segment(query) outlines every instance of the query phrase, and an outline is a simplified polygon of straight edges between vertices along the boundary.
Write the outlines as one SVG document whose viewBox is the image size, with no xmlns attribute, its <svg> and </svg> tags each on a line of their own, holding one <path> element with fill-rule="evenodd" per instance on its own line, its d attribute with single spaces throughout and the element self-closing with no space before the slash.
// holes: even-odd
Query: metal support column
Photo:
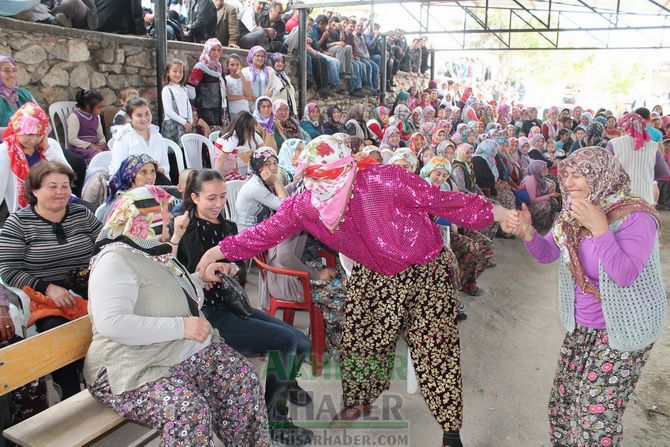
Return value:
<svg viewBox="0 0 670 447">
<path fill-rule="evenodd" d="M 299 82 L 300 84 L 299 89 L 300 93 L 299 97 L 300 111 L 304 110 L 307 100 L 307 66 L 306 62 L 307 54 L 306 48 L 307 44 L 307 22 L 308 12 L 306 9 L 302 9 L 298 12 L 300 13 L 299 28 Z"/>
<path fill-rule="evenodd" d="M 380 73 L 380 104 L 384 104 L 386 95 L 387 75 L 387 39 L 386 35 L 381 35 L 381 50 Z"/>
<path fill-rule="evenodd" d="M 159 126 L 163 121 L 163 106 L 161 96 L 163 85 L 163 74 L 167 58 L 167 28 L 166 13 L 166 2 L 163 0 L 159 0 L 155 2 L 155 32 L 156 38 L 155 42 L 156 46 L 156 63 L 157 85 L 158 115 L 158 120 Z"/>
<path fill-rule="evenodd" d="M 436 80 L 435 76 L 436 70 L 435 71 L 436 65 L 436 59 L 435 55 L 437 54 L 435 52 L 432 48 L 430 51 L 430 79 L 432 80 Z"/>
</svg>

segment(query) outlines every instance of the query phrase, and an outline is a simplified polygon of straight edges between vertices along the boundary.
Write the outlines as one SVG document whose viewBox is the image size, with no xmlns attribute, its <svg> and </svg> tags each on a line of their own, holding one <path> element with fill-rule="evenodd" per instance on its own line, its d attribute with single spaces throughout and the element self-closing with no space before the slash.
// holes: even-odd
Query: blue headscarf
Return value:
<svg viewBox="0 0 670 447">
<path fill-rule="evenodd" d="M 295 166 L 293 165 L 292 160 L 295 154 L 297 147 L 302 143 L 304 147 L 305 142 L 300 139 L 293 138 L 291 139 L 287 139 L 282 145 L 278 157 L 279 167 L 288 174 L 292 177 L 295 175 Z"/>
<path fill-rule="evenodd" d="M 121 163 L 119 168 L 116 173 L 112 176 L 109 182 L 109 195 L 107 199 L 107 203 L 111 203 L 116 197 L 118 193 L 130 190 L 137 174 L 147 163 L 153 163 L 157 171 L 158 168 L 158 162 L 146 154 L 141 154 L 139 155 L 131 155 Z"/>
<path fill-rule="evenodd" d="M 478 144 L 473 156 L 478 156 L 484 159 L 492 172 L 496 181 L 498 180 L 499 176 L 499 172 L 495 162 L 495 158 L 498 148 L 498 143 L 491 139 L 487 139 Z"/>
</svg>

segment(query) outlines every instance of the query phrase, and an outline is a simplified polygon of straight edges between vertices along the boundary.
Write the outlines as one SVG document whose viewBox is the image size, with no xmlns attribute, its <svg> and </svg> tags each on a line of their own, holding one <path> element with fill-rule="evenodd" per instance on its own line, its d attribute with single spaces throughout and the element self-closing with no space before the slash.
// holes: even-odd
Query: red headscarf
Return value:
<svg viewBox="0 0 670 447">
<path fill-rule="evenodd" d="M 18 206 L 23 208 L 29 205 L 25 194 L 25 183 L 28 177 L 29 167 L 27 159 L 23 147 L 19 141 L 18 135 L 29 135 L 33 134 L 44 135 L 48 132 L 49 124 L 49 120 L 45 112 L 35 102 L 29 102 L 22 105 L 9 120 L 8 126 L 3 135 L 3 140 L 6 144 L 9 155 L 10 168 L 17 180 L 17 185 Z M 45 160 L 43 152 L 47 149 L 38 146 L 34 149 L 37 150 L 40 159 Z"/>
</svg>

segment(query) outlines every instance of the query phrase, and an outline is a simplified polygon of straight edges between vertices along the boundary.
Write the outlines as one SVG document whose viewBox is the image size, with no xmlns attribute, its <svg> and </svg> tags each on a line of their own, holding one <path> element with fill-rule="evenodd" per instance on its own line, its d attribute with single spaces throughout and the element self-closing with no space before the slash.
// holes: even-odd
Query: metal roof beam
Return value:
<svg viewBox="0 0 670 447">
<path fill-rule="evenodd" d="M 653 0 L 647 0 L 651 3 L 661 9 L 668 13 L 670 13 L 670 9 Z"/>
<path fill-rule="evenodd" d="M 581 0 L 577 0 L 578 2 L 605 20 L 612 25 L 616 26 L 617 22 L 612 22 L 612 20 L 587 3 L 585 1 Z"/>
<path fill-rule="evenodd" d="M 531 10 L 527 8 L 518 0 L 513 0 L 515 4 L 519 6 L 526 12 L 534 18 L 539 22 L 546 28 L 550 28 L 550 23 L 546 23 L 541 19 L 534 14 Z"/>
<path fill-rule="evenodd" d="M 613 31 L 611 32 L 624 31 L 659 30 L 665 29 L 670 30 L 670 25 L 653 25 L 651 26 L 627 27 L 612 28 L 606 27 L 592 27 L 588 28 L 576 27 L 558 27 L 546 29 L 521 28 L 511 29 L 490 29 L 447 30 L 421 31 L 423 30 L 414 31 L 390 32 L 380 33 L 383 35 L 393 35 L 400 34 L 404 35 L 427 34 L 482 34 L 505 33 L 539 33 L 548 32 L 552 33 L 557 32 L 594 32 Z"/>
<path fill-rule="evenodd" d="M 477 24 L 485 30 L 488 30 L 487 24 L 480 19 L 475 13 L 471 11 L 469 7 L 464 6 L 458 1 L 454 2 L 467 14 L 473 18 Z M 507 47 L 509 47 L 510 43 L 505 41 L 497 32 L 489 32 L 489 33 L 494 35 L 500 42 Z"/>
</svg>

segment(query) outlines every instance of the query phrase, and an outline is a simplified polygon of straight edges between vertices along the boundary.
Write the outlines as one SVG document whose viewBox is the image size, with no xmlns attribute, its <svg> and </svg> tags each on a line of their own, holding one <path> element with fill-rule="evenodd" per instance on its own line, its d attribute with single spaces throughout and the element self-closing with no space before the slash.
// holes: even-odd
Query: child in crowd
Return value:
<svg viewBox="0 0 670 447">
<path fill-rule="evenodd" d="M 211 131 L 220 130 L 228 124 L 229 120 L 227 110 L 225 82 L 223 76 L 223 67 L 220 61 L 222 53 L 222 45 L 217 39 L 213 38 L 206 41 L 199 60 L 192 69 L 187 81 L 188 98 L 192 100 L 198 115 L 209 126 Z"/>
<path fill-rule="evenodd" d="M 236 54 L 231 54 L 227 60 L 227 68 L 228 74 L 225 78 L 227 98 L 228 98 L 228 108 L 231 120 L 241 111 L 249 112 L 249 101 L 252 99 L 251 86 L 249 82 L 241 73 L 241 58 Z"/>
<path fill-rule="evenodd" d="M 95 155 L 102 151 L 108 150 L 102 127 L 100 116 L 102 109 L 103 98 L 101 94 L 90 90 L 79 90 L 76 95 L 76 108 L 68 117 L 66 121 L 67 125 L 67 138 L 69 150 L 83 157 L 87 166 Z"/>
<path fill-rule="evenodd" d="M 164 119 L 161 130 L 162 136 L 181 145 L 180 140 L 183 135 L 192 131 L 194 121 L 191 104 L 189 100 L 188 93 L 184 85 L 185 81 L 185 64 L 179 60 L 173 60 L 166 65 L 164 72 L 164 86 L 161 93 L 164 113 Z"/>
<path fill-rule="evenodd" d="M 120 91 L 119 96 L 119 101 L 120 109 L 115 115 L 113 119 L 112 125 L 110 129 L 113 137 L 114 137 L 118 129 L 127 123 L 128 119 L 125 110 L 126 105 L 130 100 L 134 98 L 139 97 L 139 93 L 136 89 L 132 88 L 125 88 Z"/>
</svg>

